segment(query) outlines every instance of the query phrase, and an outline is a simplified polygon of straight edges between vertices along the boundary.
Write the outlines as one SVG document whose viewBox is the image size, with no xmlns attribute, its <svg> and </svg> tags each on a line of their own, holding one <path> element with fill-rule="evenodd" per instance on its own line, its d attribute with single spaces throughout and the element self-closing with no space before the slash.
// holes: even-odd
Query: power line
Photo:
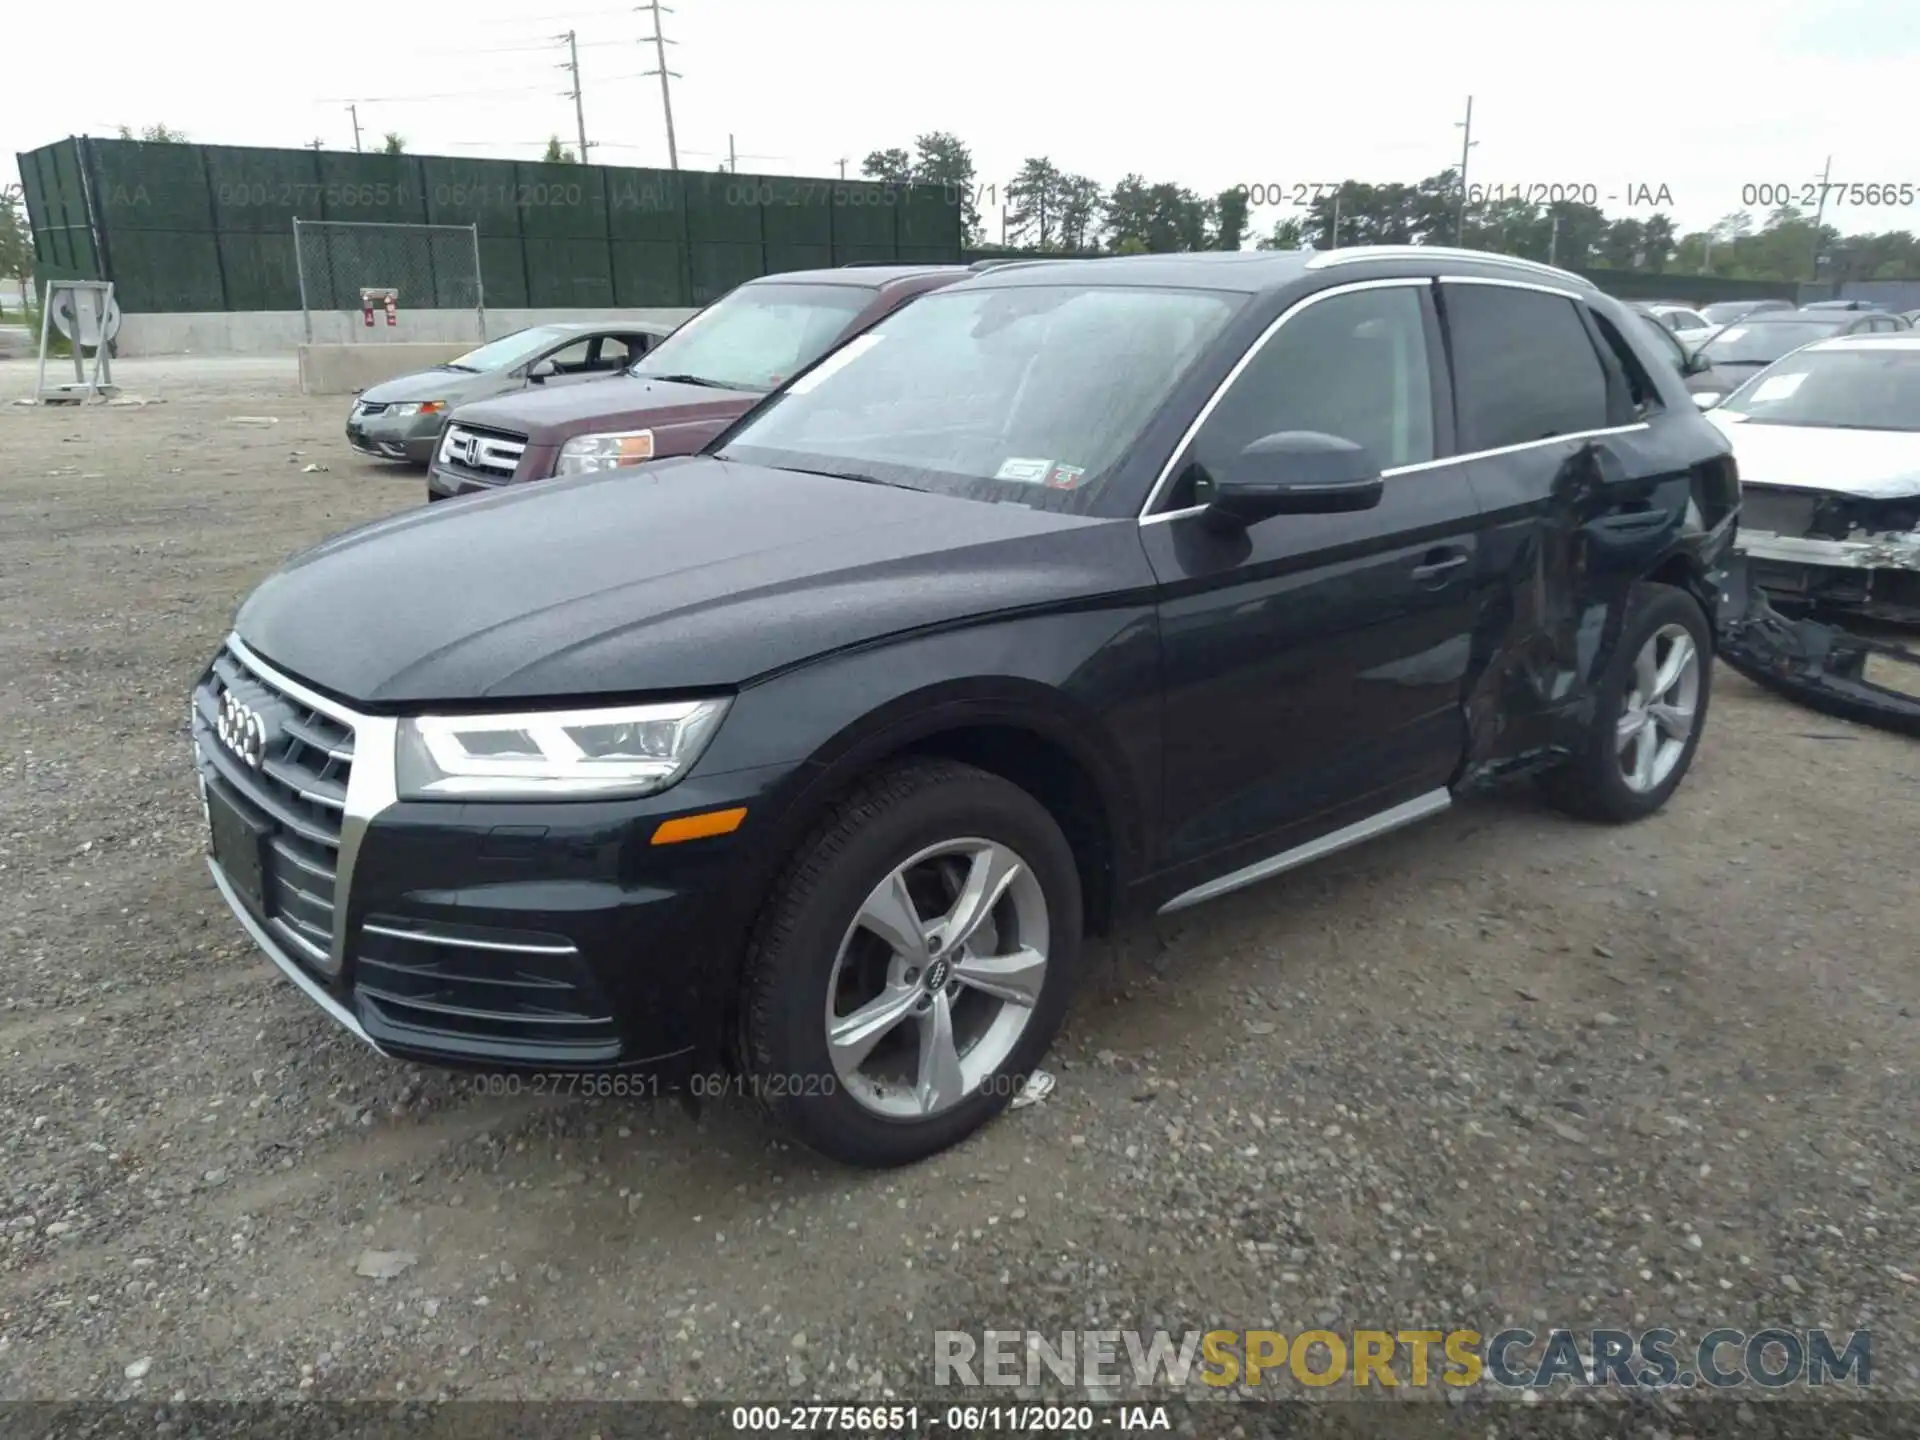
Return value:
<svg viewBox="0 0 1920 1440">
<path fill-rule="evenodd" d="M 657 60 L 657 72 L 659 76 L 670 164 L 671 169 L 679 171 L 678 153 L 672 117 L 669 78 L 684 78 L 670 71 L 666 62 L 665 45 L 673 43 L 664 37 L 662 14 L 674 12 L 660 4 L 660 0 L 649 0 L 649 5 L 635 8 L 645 10 L 651 14 L 654 24 L 654 34 L 641 42 L 654 44 Z"/>
</svg>

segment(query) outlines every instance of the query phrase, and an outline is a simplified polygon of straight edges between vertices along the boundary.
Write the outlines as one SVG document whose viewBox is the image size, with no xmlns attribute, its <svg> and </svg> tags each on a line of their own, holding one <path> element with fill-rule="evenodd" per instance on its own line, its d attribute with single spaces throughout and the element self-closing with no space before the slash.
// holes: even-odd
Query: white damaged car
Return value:
<svg viewBox="0 0 1920 1440">
<path fill-rule="evenodd" d="M 1803 609 L 1847 612 L 1908 625 L 1920 625 L 1920 334 L 1852 335 L 1816 341 L 1784 356 L 1741 386 L 1707 416 L 1732 439 L 1742 483 L 1742 507 L 1736 549 L 1747 555 L 1753 579 L 1774 601 Z"/>
</svg>

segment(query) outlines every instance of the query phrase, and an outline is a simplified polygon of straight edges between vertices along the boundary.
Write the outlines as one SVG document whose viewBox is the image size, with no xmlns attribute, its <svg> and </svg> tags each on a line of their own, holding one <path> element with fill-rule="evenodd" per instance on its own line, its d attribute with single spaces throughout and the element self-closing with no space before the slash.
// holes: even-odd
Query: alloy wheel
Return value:
<svg viewBox="0 0 1920 1440">
<path fill-rule="evenodd" d="M 896 1119 L 925 1119 L 956 1106 L 1006 1063 L 1026 1028 L 1045 985 L 1050 930 L 1045 894 L 1029 863 L 1004 844 L 980 838 L 955 838 L 927 847 L 891 870 L 869 893 L 843 937 L 829 981 L 825 1018 L 829 1054 L 838 1080 L 860 1105 Z"/>
<path fill-rule="evenodd" d="M 1617 749 L 1623 779 L 1630 790 L 1644 794 L 1654 791 L 1669 778 L 1685 753 L 1695 725 L 1701 682 L 1701 656 L 1690 632 L 1678 623 L 1662 626 L 1649 637 L 1635 658 L 1633 676 L 1616 729 Z"/>
</svg>

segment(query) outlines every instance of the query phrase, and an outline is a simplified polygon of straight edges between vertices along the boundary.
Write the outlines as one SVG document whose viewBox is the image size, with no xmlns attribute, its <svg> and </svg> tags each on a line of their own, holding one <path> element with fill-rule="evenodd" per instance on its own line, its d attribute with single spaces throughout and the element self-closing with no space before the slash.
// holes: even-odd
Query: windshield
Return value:
<svg viewBox="0 0 1920 1440">
<path fill-rule="evenodd" d="M 1106 477 L 1195 358 L 1244 299 L 1236 294 L 1061 284 L 934 293 L 890 316 L 794 384 L 733 434 L 721 457 L 793 470 L 835 474 L 983 500 L 1083 513 L 1091 507 Z"/>
<path fill-rule="evenodd" d="M 1844 325 L 1844 321 L 1805 320 L 1801 321 L 1780 321 L 1735 325 L 1719 332 L 1706 342 L 1699 352 L 1712 363 L 1767 364 L 1805 344 L 1834 335 Z"/>
<path fill-rule="evenodd" d="M 1751 423 L 1913 432 L 1920 431 L 1920 349 L 1898 348 L 1811 350 L 1786 358 L 1730 395 L 1720 409 L 1744 417 Z"/>
<path fill-rule="evenodd" d="M 863 285 L 755 283 L 738 288 L 686 322 L 628 370 L 631 376 L 680 379 L 734 390 L 764 392 L 774 389 L 831 349 L 859 313 L 875 299 L 875 291 Z"/>
<path fill-rule="evenodd" d="M 514 332 L 485 344 L 446 363 L 451 368 L 486 373 L 505 371 L 516 367 L 547 348 L 566 339 L 572 332 L 550 327 L 533 327 Z"/>
</svg>

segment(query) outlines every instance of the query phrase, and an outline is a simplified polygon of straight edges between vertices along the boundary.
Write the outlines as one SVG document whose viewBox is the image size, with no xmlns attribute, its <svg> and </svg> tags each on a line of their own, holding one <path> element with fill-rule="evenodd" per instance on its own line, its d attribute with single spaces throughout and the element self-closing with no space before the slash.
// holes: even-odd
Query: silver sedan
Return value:
<svg viewBox="0 0 1920 1440">
<path fill-rule="evenodd" d="M 526 328 L 488 342 L 444 364 L 373 385 L 356 396 L 346 424 L 347 441 L 358 451 L 373 456 L 425 466 L 431 461 L 436 439 L 453 407 L 537 385 L 573 384 L 619 375 L 674 328 L 670 325 L 622 321 L 556 323 Z"/>
</svg>

